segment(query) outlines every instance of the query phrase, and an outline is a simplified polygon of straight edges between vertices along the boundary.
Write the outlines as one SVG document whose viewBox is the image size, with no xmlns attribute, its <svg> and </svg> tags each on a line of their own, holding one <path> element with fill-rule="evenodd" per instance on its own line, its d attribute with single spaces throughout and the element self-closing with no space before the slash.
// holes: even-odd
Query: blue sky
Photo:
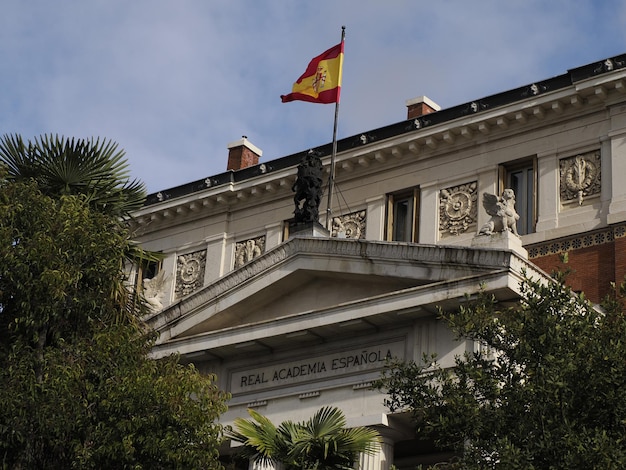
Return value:
<svg viewBox="0 0 626 470">
<path fill-rule="evenodd" d="M 406 119 L 406 100 L 424 94 L 445 108 L 564 73 L 569 69 L 626 52 L 626 0 L 434 0 L 318 0 L 314 2 L 275 0 L 4 0 L 0 22 L 0 134 L 17 133 L 28 139 L 47 133 L 78 137 L 103 137 L 118 142 L 130 162 L 132 177 L 144 181 L 152 193 L 226 171 L 227 145 L 244 135 L 263 151 L 261 163 L 331 142 L 334 106 L 297 102 L 282 104 L 279 96 L 288 92 L 311 58 L 340 41 L 341 25 L 346 25 L 344 77 L 339 115 L 339 139 Z"/>
</svg>

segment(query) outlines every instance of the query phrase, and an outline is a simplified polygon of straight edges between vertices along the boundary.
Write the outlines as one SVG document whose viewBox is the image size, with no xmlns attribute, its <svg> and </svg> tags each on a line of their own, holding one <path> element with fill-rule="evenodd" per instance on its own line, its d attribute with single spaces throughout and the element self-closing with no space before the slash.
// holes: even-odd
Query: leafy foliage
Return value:
<svg viewBox="0 0 626 470">
<path fill-rule="evenodd" d="M 251 409 L 248 410 L 253 419 L 249 421 L 238 417 L 234 423 L 236 430 L 228 434 L 233 440 L 244 443 L 242 454 L 263 464 L 283 464 L 286 469 L 317 470 L 328 470 L 335 469 L 352 470 L 359 453 L 372 453 L 376 450 L 379 439 L 378 433 L 372 429 L 361 427 L 346 429 L 346 420 L 341 410 L 335 407 L 324 407 L 306 422 L 296 423 L 286 420 L 277 427 L 266 417 Z"/>
<path fill-rule="evenodd" d="M 0 461 L 9 468 L 104 468 L 187 469 L 220 468 L 217 449 L 221 438 L 221 427 L 214 423 L 224 410 L 224 395 L 216 387 L 214 377 L 201 375 L 192 367 L 180 365 L 176 356 L 155 360 L 149 359 L 147 355 L 151 342 L 129 325 L 105 326 L 91 337 L 44 349 L 41 355 L 29 347 L 17 346 L 3 359 L 0 380 L 5 386 L 0 391 Z M 39 381 L 33 372 L 40 362 L 44 364 L 42 377 Z"/>
<path fill-rule="evenodd" d="M 155 360 L 148 357 L 156 336 L 141 329 L 142 304 L 124 278 L 123 261 L 130 242 L 128 233 L 117 216 L 95 210 L 88 195 L 74 194 L 49 195 L 40 189 L 38 178 L 8 180 L 0 175 L 0 384 L 0 468 L 151 468 L 219 468 L 217 449 L 222 439 L 222 429 L 216 420 L 225 409 L 226 395 L 217 388 L 214 377 L 202 375 L 192 367 L 181 365 L 177 356 Z"/>
<path fill-rule="evenodd" d="M 115 320 L 120 315 L 113 294 L 121 273 L 121 266 L 128 235 L 115 220 L 98 213 L 93 213 L 80 197 L 62 196 L 57 200 L 44 195 L 34 182 L 20 184 L 4 184 L 0 190 L 0 327 L 1 347 L 14 343 L 18 338 L 33 346 L 54 345 L 58 339 L 85 335 L 90 319 L 106 322 Z"/>
<path fill-rule="evenodd" d="M 450 462 L 446 468 L 480 469 L 614 469 L 626 467 L 626 317 L 622 309 L 623 302 L 615 297 L 604 302 L 603 308 L 595 307 L 564 285 L 564 277 L 557 274 L 555 282 L 547 283 L 525 278 L 521 285 L 523 301 L 513 308 L 501 308 L 491 295 L 483 293 L 476 302 L 455 312 L 443 312 L 441 317 L 459 337 L 476 341 L 480 349 L 457 359 L 454 367 L 445 369 L 438 366 L 435 357 L 424 357 L 422 362 L 393 362 L 376 385 L 389 393 L 387 404 L 391 410 L 411 411 L 419 434 L 433 439 L 442 447 L 456 449 L 459 453 L 458 461 Z"/>
</svg>

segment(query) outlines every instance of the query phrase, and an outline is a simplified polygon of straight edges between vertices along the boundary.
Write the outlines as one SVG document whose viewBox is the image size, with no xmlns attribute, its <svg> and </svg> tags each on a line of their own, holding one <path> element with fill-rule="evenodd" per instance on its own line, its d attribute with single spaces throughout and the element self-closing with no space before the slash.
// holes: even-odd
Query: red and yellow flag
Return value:
<svg viewBox="0 0 626 470">
<path fill-rule="evenodd" d="M 342 75 L 342 68 L 344 52 L 344 43 L 342 39 L 342 42 L 324 52 L 318 56 L 311 60 L 306 70 L 294 84 L 292 88 L 292 92 L 286 95 L 281 95 L 282 102 L 288 102 L 297 100 L 318 103 L 338 103 L 340 99 L 340 95 Z"/>
</svg>

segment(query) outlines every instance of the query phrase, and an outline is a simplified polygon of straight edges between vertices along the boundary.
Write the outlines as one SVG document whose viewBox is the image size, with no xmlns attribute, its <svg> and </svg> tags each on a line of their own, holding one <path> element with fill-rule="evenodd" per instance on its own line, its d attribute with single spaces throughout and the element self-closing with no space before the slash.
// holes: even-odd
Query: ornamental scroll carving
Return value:
<svg viewBox="0 0 626 470">
<path fill-rule="evenodd" d="M 175 297 L 178 298 L 188 295 L 203 286 L 206 264 L 206 250 L 202 250 L 195 252 L 178 256 L 176 270 Z"/>
<path fill-rule="evenodd" d="M 601 193 L 601 160 L 599 151 L 589 152 L 590 153 L 580 154 L 569 158 L 561 159 L 559 163 L 560 169 L 560 198 L 562 203 L 577 201 L 579 205 L 582 205 L 584 198 Z"/>
<path fill-rule="evenodd" d="M 251 239 L 236 243 L 235 248 L 235 257 L 234 268 L 237 269 L 265 252 L 265 246 L 266 240 L 264 235 L 260 237 Z"/>
<path fill-rule="evenodd" d="M 477 222 L 477 201 L 478 197 L 477 188 L 477 181 L 472 182 L 447 188 L 440 191 L 440 198 L 439 235 L 441 239 L 450 236 L 455 236 L 465 232 L 471 227 L 475 226 Z"/>
<path fill-rule="evenodd" d="M 332 231 L 331 236 L 334 237 L 352 239 L 365 239 L 366 215 L 366 210 L 356 212 L 336 217 L 333 218 L 332 225 Z"/>
</svg>

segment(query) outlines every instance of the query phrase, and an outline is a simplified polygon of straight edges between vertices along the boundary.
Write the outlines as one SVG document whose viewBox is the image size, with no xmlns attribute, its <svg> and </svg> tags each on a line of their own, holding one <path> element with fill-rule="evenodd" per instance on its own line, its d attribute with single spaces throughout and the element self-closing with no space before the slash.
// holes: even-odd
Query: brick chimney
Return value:
<svg viewBox="0 0 626 470">
<path fill-rule="evenodd" d="M 410 99 L 406 101 L 407 111 L 407 119 L 412 119 L 434 112 L 438 111 L 442 108 L 426 96 L 421 96 L 416 98 Z"/>
<path fill-rule="evenodd" d="M 229 151 L 228 158 L 227 170 L 238 170 L 259 164 L 259 159 L 262 155 L 262 151 L 257 147 L 248 141 L 246 136 L 242 136 L 240 140 L 235 141 L 228 144 L 227 147 Z"/>
</svg>

